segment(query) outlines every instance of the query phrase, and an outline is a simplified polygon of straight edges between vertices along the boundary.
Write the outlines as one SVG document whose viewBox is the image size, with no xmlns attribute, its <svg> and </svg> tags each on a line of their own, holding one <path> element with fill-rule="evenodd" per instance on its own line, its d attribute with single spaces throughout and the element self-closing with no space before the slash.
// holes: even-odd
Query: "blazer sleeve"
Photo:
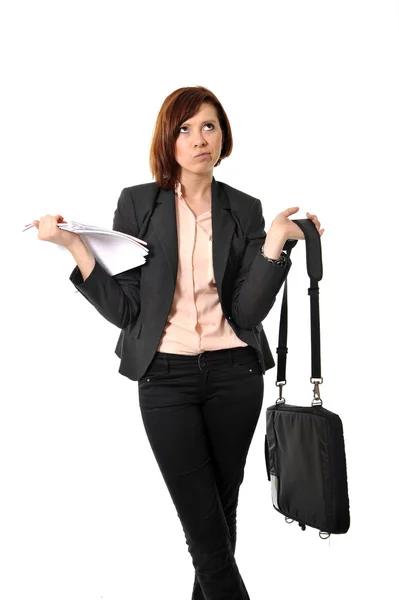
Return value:
<svg viewBox="0 0 399 600">
<path fill-rule="evenodd" d="M 76 288 L 94 307 L 105 319 L 120 329 L 124 329 L 135 323 L 140 312 L 140 285 L 141 267 L 136 267 L 112 276 L 105 270 L 99 262 L 95 259 L 95 267 L 84 281 L 78 265 L 74 268 L 69 278 Z M 138 237 L 138 226 L 133 197 L 129 188 L 124 188 L 119 197 L 113 220 L 113 229 L 133 236 Z"/>
<path fill-rule="evenodd" d="M 239 270 L 234 281 L 232 299 L 232 318 L 239 326 L 249 329 L 261 323 L 269 313 L 275 302 L 278 293 L 286 278 L 291 267 L 291 259 L 287 256 L 287 264 L 283 266 L 272 264 L 261 254 L 260 250 L 266 238 L 265 226 L 260 199 L 255 199 L 244 231 L 247 242 Z"/>
</svg>

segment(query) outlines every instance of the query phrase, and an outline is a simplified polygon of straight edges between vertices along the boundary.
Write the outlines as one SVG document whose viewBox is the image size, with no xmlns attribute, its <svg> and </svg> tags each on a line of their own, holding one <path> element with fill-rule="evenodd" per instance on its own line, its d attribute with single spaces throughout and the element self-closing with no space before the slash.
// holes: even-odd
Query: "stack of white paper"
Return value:
<svg viewBox="0 0 399 600">
<path fill-rule="evenodd" d="M 145 256 L 148 254 L 147 243 L 144 241 L 127 234 L 113 230 L 84 224 L 74 221 L 60 222 L 56 225 L 61 229 L 73 232 L 79 235 L 86 246 L 105 270 L 112 276 L 132 268 L 138 267 L 146 262 Z M 24 231 L 29 228 L 34 227 L 33 222 L 25 227 Z M 58 245 L 61 250 L 65 250 L 64 246 Z"/>
<path fill-rule="evenodd" d="M 74 221 L 70 221 L 67 223 L 58 223 L 59 228 L 79 234 L 85 244 L 91 251 L 97 260 L 110 275 L 114 275 L 135 267 L 139 266 L 145 263 L 145 257 L 148 253 L 148 249 L 143 246 L 147 242 L 121 232 L 84 224 Z"/>
</svg>

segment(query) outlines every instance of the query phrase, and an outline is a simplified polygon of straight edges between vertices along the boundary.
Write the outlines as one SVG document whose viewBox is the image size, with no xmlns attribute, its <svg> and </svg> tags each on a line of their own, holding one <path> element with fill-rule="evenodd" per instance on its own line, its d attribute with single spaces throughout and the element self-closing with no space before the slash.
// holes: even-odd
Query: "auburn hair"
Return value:
<svg viewBox="0 0 399 600">
<path fill-rule="evenodd" d="M 180 166 L 175 159 L 175 145 L 181 124 L 198 112 L 203 102 L 209 102 L 215 106 L 223 135 L 223 144 L 219 160 L 214 166 L 218 166 L 224 158 L 231 154 L 233 146 L 232 132 L 228 118 L 218 98 L 208 89 L 202 86 L 181 87 L 167 96 L 161 107 L 156 120 L 151 144 L 149 161 L 151 174 L 160 188 L 167 190 L 174 189 L 177 180 Z"/>
</svg>

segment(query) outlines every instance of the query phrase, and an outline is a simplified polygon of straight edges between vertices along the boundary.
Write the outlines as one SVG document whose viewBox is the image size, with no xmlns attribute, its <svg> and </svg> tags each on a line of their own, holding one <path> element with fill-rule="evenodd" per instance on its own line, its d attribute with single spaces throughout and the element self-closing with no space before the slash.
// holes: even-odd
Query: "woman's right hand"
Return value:
<svg viewBox="0 0 399 600">
<path fill-rule="evenodd" d="M 57 226 L 58 222 L 66 222 L 61 215 L 57 214 L 58 215 L 46 215 L 41 217 L 39 222 L 37 219 L 33 221 L 34 226 L 38 229 L 38 236 L 39 240 L 48 241 L 63 246 L 67 249 L 81 239 L 78 234 L 61 229 Z"/>
</svg>

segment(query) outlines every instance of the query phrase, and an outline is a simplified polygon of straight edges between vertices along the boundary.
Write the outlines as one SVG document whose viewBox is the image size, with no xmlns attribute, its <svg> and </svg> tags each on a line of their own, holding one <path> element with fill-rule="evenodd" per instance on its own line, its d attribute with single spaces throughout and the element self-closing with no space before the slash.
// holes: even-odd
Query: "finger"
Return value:
<svg viewBox="0 0 399 600">
<path fill-rule="evenodd" d="M 295 213 L 299 210 L 299 207 L 292 207 L 288 208 L 282 213 L 284 216 L 288 216 Z"/>
<path fill-rule="evenodd" d="M 319 229 L 321 224 L 320 225 L 320 221 L 318 220 L 316 215 L 311 215 L 310 213 L 306 213 L 309 219 L 316 225 L 317 229 Z"/>
</svg>

